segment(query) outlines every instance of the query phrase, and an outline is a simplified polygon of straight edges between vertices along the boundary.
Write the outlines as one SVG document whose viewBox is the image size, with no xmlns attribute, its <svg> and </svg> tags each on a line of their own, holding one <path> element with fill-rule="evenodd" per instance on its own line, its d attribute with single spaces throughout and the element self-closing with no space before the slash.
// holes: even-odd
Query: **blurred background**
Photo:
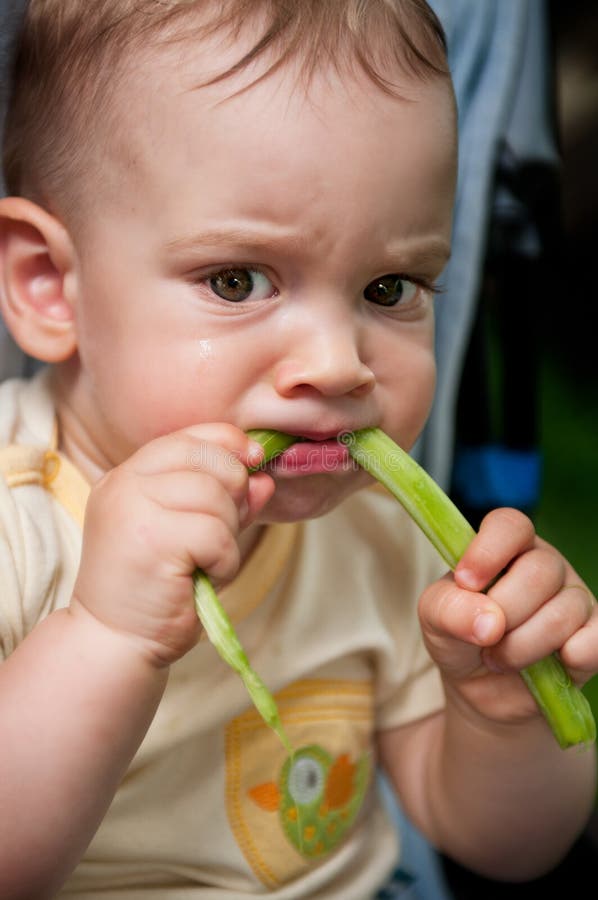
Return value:
<svg viewBox="0 0 598 900">
<path fill-rule="evenodd" d="M 563 241 L 555 291 L 551 290 L 542 326 L 540 397 L 541 445 L 544 457 L 544 472 L 536 520 L 541 533 L 562 548 L 598 596 L 598 345 L 598 288 L 596 268 L 598 260 L 598 4 L 593 0 L 551 0 L 551 11 L 555 57 L 557 118 L 562 163 L 560 176 Z"/>
<path fill-rule="evenodd" d="M 551 10 L 556 69 L 556 98 L 561 157 L 561 190 L 563 241 L 558 278 L 543 320 L 540 368 L 540 441 L 544 458 L 542 486 L 536 519 L 539 532 L 562 549 L 598 597 L 598 345 L 598 287 L 596 270 L 598 261 L 598 4 L 593 0 L 552 0 Z M 598 678 L 593 678 L 586 690 L 598 720 Z"/>
</svg>

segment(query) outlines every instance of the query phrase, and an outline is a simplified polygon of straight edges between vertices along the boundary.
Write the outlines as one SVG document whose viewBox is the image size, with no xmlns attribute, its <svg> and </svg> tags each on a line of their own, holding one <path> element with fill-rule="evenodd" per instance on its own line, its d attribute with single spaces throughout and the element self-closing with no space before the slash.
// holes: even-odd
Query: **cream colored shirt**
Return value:
<svg viewBox="0 0 598 900">
<path fill-rule="evenodd" d="M 330 514 L 305 523 L 270 526 L 232 585 L 221 594 L 252 664 L 275 695 L 295 753 L 292 759 L 253 709 L 239 677 L 224 664 L 206 639 L 172 667 L 168 686 L 154 720 L 88 851 L 59 897 L 82 900 L 224 900 L 264 894 L 280 900 L 367 900 L 398 861 L 397 833 L 386 817 L 375 786 L 374 733 L 431 714 L 444 704 L 439 678 L 422 645 L 415 605 L 423 587 L 446 570 L 444 564 L 394 500 L 376 488 L 360 492 Z M 0 516 L 0 655 L 4 659 L 38 622 L 56 608 L 68 604 L 79 561 L 83 513 L 89 489 L 79 472 L 56 450 L 56 430 L 45 370 L 29 382 L 13 380 L 0 385 Z"/>
</svg>

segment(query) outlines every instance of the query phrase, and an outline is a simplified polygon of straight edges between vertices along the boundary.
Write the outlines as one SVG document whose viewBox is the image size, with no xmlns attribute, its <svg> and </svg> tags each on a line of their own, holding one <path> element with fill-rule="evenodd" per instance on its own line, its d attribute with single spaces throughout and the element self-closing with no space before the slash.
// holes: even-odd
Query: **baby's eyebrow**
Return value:
<svg viewBox="0 0 598 900">
<path fill-rule="evenodd" d="M 428 238 L 389 246 L 387 252 L 389 261 L 396 260 L 399 264 L 399 269 L 406 266 L 406 272 L 414 273 L 414 270 L 423 272 L 432 271 L 440 271 L 447 263 L 451 254 L 450 244 L 446 241 L 439 238 Z"/>
<path fill-rule="evenodd" d="M 238 247 L 258 250 L 264 248 L 279 249 L 305 249 L 309 243 L 300 235 L 289 232 L 269 230 L 265 231 L 255 228 L 228 227 L 207 229 L 197 233 L 176 238 L 166 244 L 166 250 L 178 253 L 182 253 L 199 249 L 203 246 L 210 247 Z"/>
</svg>

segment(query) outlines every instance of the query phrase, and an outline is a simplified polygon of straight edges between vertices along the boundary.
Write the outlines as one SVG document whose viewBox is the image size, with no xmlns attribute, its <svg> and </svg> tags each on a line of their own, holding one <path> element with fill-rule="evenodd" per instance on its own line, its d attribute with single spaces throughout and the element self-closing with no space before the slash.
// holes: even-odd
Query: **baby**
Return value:
<svg viewBox="0 0 598 900">
<path fill-rule="evenodd" d="M 519 669 L 556 650 L 580 685 L 598 669 L 596 601 L 564 558 L 514 509 L 490 514 L 452 576 L 402 511 L 350 458 L 338 434 L 375 425 L 410 449 L 425 423 L 434 392 L 433 312 L 435 287 L 449 254 L 456 157 L 455 107 L 440 27 L 424 0 L 30 0 L 17 53 L 5 135 L 4 172 L 10 196 L 0 201 L 1 311 L 20 348 L 47 365 L 30 381 L 11 380 L 0 387 L 0 570 L 2 574 L 0 698 L 0 867 L 3 899 L 58 897 L 164 900 L 249 897 L 373 899 L 399 863 L 397 836 L 376 793 L 376 770 L 384 770 L 406 813 L 435 846 L 479 873 L 512 880 L 532 878 L 557 863 L 582 829 L 594 802 L 594 754 L 561 751 L 519 675 Z M 203 637 L 193 604 L 192 575 L 199 566 L 213 579 L 253 664 L 275 695 L 295 752 L 291 757 L 253 710 L 243 686 Z M 254 475 L 263 450 L 245 434 L 253 428 L 274 428 L 306 439 Z"/>
</svg>

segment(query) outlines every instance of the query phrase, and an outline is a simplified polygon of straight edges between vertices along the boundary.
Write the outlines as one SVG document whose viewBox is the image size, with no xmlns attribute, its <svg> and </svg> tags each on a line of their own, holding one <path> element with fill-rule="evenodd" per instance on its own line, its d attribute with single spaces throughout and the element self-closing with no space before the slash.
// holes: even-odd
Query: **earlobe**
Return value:
<svg viewBox="0 0 598 900">
<path fill-rule="evenodd" d="M 26 354 L 45 362 L 61 362 L 73 355 L 76 349 L 76 338 L 73 299 L 69 278 L 73 273 L 74 252 L 68 233 L 59 221 L 35 204 L 22 198 L 11 197 L 0 200 L 0 310 L 8 328 L 17 343 Z"/>
</svg>

